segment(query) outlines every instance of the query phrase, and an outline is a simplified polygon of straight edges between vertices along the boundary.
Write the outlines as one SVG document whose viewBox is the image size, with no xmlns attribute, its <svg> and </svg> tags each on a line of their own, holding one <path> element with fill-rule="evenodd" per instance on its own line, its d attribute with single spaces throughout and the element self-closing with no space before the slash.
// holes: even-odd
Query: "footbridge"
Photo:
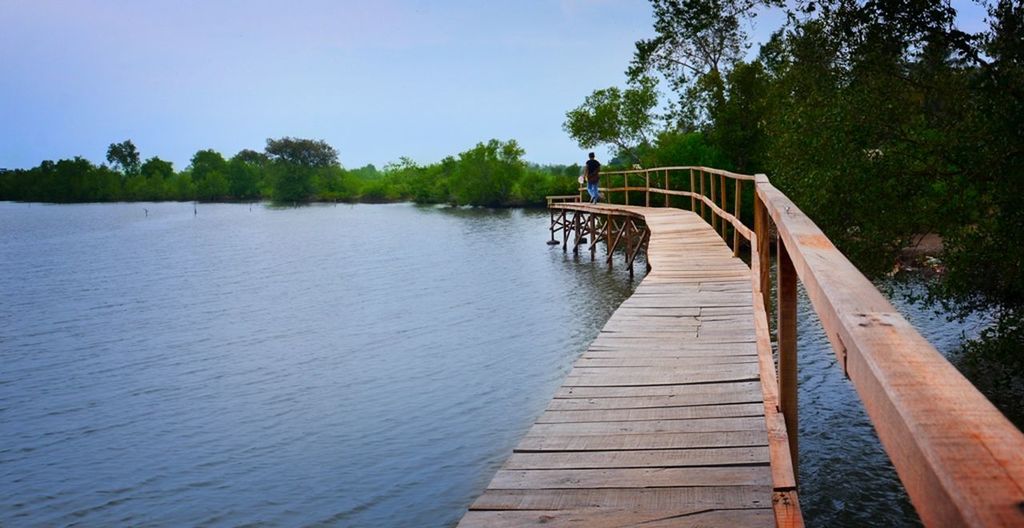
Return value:
<svg viewBox="0 0 1024 528">
<path fill-rule="evenodd" d="M 579 359 L 545 410 L 464 517 L 459 526 L 803 526 L 798 489 L 796 304 L 798 282 L 803 284 L 845 375 L 853 384 L 920 517 L 927 526 L 1024 526 L 1024 436 L 909 324 L 800 209 L 763 175 L 751 176 L 702 167 L 669 167 L 602 174 L 604 203 L 584 203 L 580 195 L 550 197 L 551 243 L 597 258 L 600 245 L 608 265 L 621 253 L 632 274 L 638 255 L 645 254 L 648 273 Z"/>
</svg>

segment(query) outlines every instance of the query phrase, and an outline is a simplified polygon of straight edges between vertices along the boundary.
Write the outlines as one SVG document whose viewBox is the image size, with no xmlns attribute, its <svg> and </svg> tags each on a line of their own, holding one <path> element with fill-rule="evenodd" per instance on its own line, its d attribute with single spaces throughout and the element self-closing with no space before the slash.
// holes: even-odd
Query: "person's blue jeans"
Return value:
<svg viewBox="0 0 1024 528">
<path fill-rule="evenodd" d="M 592 202 L 596 201 L 599 195 L 599 191 L 598 182 L 589 182 L 588 180 L 587 187 L 587 191 L 591 198 Z"/>
</svg>

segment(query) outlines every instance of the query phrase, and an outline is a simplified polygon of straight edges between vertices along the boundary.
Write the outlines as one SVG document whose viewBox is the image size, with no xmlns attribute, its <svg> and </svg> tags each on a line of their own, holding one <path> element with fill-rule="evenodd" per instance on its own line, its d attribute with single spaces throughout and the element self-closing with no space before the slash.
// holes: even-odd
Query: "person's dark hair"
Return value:
<svg viewBox="0 0 1024 528">
<path fill-rule="evenodd" d="M 595 156 L 594 152 L 590 152 L 588 155 L 590 159 L 594 159 L 595 157 Z"/>
</svg>

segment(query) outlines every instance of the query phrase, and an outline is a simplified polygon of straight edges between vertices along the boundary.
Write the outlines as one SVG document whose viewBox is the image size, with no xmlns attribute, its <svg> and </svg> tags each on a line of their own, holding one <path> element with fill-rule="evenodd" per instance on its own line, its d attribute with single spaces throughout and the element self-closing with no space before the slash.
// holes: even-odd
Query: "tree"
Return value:
<svg viewBox="0 0 1024 528">
<path fill-rule="evenodd" d="M 126 176 L 133 176 L 138 175 L 140 168 L 140 154 L 131 140 L 128 139 L 120 143 L 113 143 L 108 146 L 106 158 L 108 162 L 114 165 Z"/>
<path fill-rule="evenodd" d="M 451 190 L 455 203 L 493 207 L 507 205 L 513 186 L 523 174 L 524 165 L 521 159 L 524 152 L 515 140 L 504 142 L 493 139 L 485 143 L 478 143 L 474 148 L 459 154 L 455 174 L 451 180 Z"/>
<path fill-rule="evenodd" d="M 228 164 L 221 154 L 211 149 L 197 151 L 191 160 L 191 176 L 195 187 L 196 197 L 200 200 L 216 200 L 228 196 L 229 184 L 227 175 L 228 169 Z"/>
<path fill-rule="evenodd" d="M 768 104 L 765 98 L 768 88 L 768 82 L 761 62 L 750 63 L 737 63 L 728 75 L 722 95 L 711 107 L 709 112 L 712 122 L 709 139 L 731 162 L 731 168 L 741 172 L 752 173 L 762 171 L 766 139 L 764 130 Z"/>
<path fill-rule="evenodd" d="M 648 142 L 648 137 L 652 132 L 654 124 L 653 110 L 657 104 L 658 98 L 655 88 L 656 83 L 651 77 L 642 77 L 625 90 L 614 87 L 597 90 L 587 97 L 582 105 L 567 112 L 563 128 L 582 148 L 589 149 L 602 144 L 614 145 L 622 152 L 635 159 L 640 159 L 636 147 Z"/>
<path fill-rule="evenodd" d="M 227 170 L 228 174 L 229 193 L 233 198 L 246 200 L 258 198 L 260 194 L 260 184 L 267 160 L 266 155 L 250 150 L 242 150 L 229 161 Z"/>
<path fill-rule="evenodd" d="M 280 202 L 307 202 L 317 191 L 314 177 L 318 169 L 325 169 L 338 166 L 338 152 L 323 140 L 315 140 L 285 137 L 280 139 L 267 139 L 266 153 L 270 160 L 270 177 L 273 200 Z"/>
<path fill-rule="evenodd" d="M 165 200 L 167 195 L 166 185 L 175 175 L 172 163 L 153 156 L 141 165 L 140 177 L 129 179 L 126 184 L 128 196 L 133 199 L 152 200 Z"/>
<path fill-rule="evenodd" d="M 633 82 L 647 76 L 653 71 L 660 73 L 680 96 L 681 108 L 673 108 L 673 117 L 691 127 L 702 122 L 707 99 L 720 96 L 721 83 L 733 65 L 741 59 L 747 47 L 747 36 L 741 24 L 754 16 L 758 6 L 783 6 L 783 0 L 651 0 L 655 18 L 655 37 L 637 42 L 633 60 L 627 70 L 627 75 Z"/>
</svg>

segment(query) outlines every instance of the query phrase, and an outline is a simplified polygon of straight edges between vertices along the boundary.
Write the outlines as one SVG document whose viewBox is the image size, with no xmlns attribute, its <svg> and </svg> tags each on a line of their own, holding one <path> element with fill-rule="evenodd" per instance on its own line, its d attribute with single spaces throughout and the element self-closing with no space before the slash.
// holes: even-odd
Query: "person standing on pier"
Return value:
<svg viewBox="0 0 1024 528">
<path fill-rule="evenodd" d="M 585 174 L 587 182 L 587 191 L 591 198 L 591 203 L 597 203 L 601 197 L 599 191 L 600 169 L 601 165 L 595 158 L 595 154 L 591 152 L 588 154 L 589 158 L 585 166 Z"/>
</svg>

